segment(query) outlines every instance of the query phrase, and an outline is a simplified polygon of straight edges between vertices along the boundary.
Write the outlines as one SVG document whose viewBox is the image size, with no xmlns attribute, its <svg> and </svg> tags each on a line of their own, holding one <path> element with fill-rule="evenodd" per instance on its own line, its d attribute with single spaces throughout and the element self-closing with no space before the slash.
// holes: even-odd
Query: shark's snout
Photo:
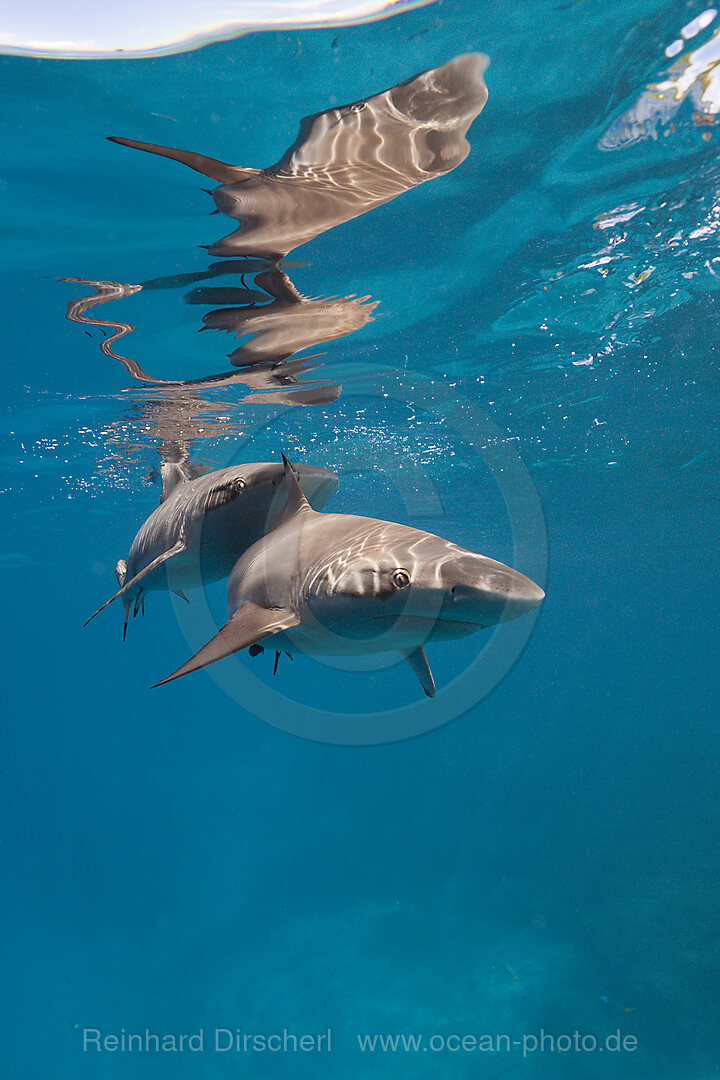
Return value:
<svg viewBox="0 0 720 1080">
<path fill-rule="evenodd" d="M 456 562 L 451 571 L 453 581 L 449 589 L 449 594 L 452 617 L 477 622 L 484 627 L 513 619 L 532 610 L 540 604 L 545 595 L 544 590 L 524 574 L 480 555 Z"/>
</svg>

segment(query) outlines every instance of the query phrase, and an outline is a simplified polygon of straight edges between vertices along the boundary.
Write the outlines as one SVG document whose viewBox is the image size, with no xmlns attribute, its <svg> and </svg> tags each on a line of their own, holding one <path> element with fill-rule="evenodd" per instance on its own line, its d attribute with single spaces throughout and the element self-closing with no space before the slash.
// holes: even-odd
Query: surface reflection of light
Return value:
<svg viewBox="0 0 720 1080">
<path fill-rule="evenodd" d="M 610 126 L 599 141 L 600 148 L 610 150 L 625 147 L 649 137 L 657 138 L 658 124 L 665 125 L 674 117 L 685 99 L 689 98 L 694 106 L 693 121 L 697 126 L 712 125 L 716 114 L 720 113 L 720 28 L 716 28 L 708 41 L 678 58 L 660 81 L 648 85 L 633 105 Z M 672 57 L 682 50 L 685 41 L 693 37 L 712 23 L 718 14 L 715 8 L 709 8 L 682 29 L 680 38 L 665 49 L 666 56 Z"/>
<path fill-rule="evenodd" d="M 123 58 L 185 51 L 215 41 L 234 37 L 251 30 L 339 26 L 376 19 L 427 5 L 435 0 L 231 0 L 225 3 L 215 0 L 198 4 L 191 0 L 173 0 L 149 5 L 138 0 L 126 0 L 121 4 L 104 5 L 85 0 L 59 5 L 43 0 L 37 4 L 6 6 L 0 37 L 0 52 L 40 56 L 45 55 L 71 58 L 116 57 Z"/>
</svg>

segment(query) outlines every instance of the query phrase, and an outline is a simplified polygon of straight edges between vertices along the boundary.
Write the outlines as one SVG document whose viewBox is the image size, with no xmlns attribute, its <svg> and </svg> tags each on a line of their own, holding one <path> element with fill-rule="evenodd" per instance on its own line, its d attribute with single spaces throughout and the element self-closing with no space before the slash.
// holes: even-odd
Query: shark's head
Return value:
<svg viewBox="0 0 720 1080">
<path fill-rule="evenodd" d="M 440 137 L 446 131 L 465 133 L 472 122 L 485 105 L 488 95 L 483 76 L 488 64 L 488 57 L 479 53 L 461 54 L 443 65 L 424 72 L 396 86 L 380 97 L 390 99 L 393 108 L 410 123 L 432 127 Z"/>
<path fill-rule="evenodd" d="M 470 552 L 448 556 L 441 563 L 441 569 L 443 604 L 440 617 L 449 621 L 466 621 L 485 627 L 516 618 L 534 609 L 544 599 L 545 593 L 536 583 L 518 571 L 488 557 Z"/>
<path fill-rule="evenodd" d="M 170 558 L 184 556 L 208 573 L 211 581 L 226 576 L 238 554 L 264 536 L 284 511 L 287 500 L 284 465 L 269 463 L 249 463 L 194 476 L 191 480 L 179 463 L 167 462 L 162 466 L 163 488 L 160 505 L 146 521 L 134 540 L 128 558 L 118 560 L 115 569 L 119 590 L 87 619 L 85 626 L 116 599 L 121 598 L 125 611 L 123 634 L 125 640 L 130 610 L 144 613 L 145 591 L 168 587 L 167 571 Z M 297 469 L 302 496 L 314 508 L 321 508 L 338 488 L 339 480 L 333 472 L 315 466 L 299 465 Z M 188 600 L 176 579 L 175 593 Z M 191 584 L 201 583 L 193 578 Z"/>
<path fill-rule="evenodd" d="M 194 498 L 193 511 L 202 531 L 203 543 L 219 543 L 226 561 L 226 549 L 237 551 L 239 538 L 237 529 L 241 528 L 245 547 L 249 546 L 271 529 L 286 505 L 287 497 L 283 466 L 279 463 L 263 462 L 241 464 L 206 474 L 194 481 L 192 489 L 182 483 L 170 494 L 177 502 L 172 507 L 172 513 L 187 513 L 186 502 L 189 492 Z M 304 497 L 314 509 L 320 510 L 337 490 L 340 481 L 335 473 L 319 467 L 305 464 L 296 466 Z"/>
<path fill-rule="evenodd" d="M 433 535 L 400 525 L 378 522 L 377 535 L 356 538 L 355 551 L 346 551 L 313 581 L 320 621 L 341 622 L 349 627 L 351 635 L 394 635 L 412 637 L 418 633 L 423 641 L 454 638 L 513 619 L 534 609 L 544 598 L 544 591 L 525 575 L 493 559 L 469 551 Z"/>
</svg>

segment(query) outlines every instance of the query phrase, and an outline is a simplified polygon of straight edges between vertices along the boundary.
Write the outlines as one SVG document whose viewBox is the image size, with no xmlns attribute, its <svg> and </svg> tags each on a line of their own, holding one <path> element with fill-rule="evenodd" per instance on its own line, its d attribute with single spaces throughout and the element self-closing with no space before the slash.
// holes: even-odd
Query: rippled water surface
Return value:
<svg viewBox="0 0 720 1080">
<path fill-rule="evenodd" d="M 476 1075 L 687 1078 L 715 1076 L 720 1052 L 718 918 L 718 371 L 720 15 L 700 2 L 444 0 L 367 25 L 257 33 L 164 58 L 79 61 L 2 56 L 4 377 L 2 448 L 5 733 L 0 843 L 4 969 L 2 1075 L 22 1077 L 320 1077 Z M 412 524 L 516 567 L 546 589 L 541 608 L 500 630 L 427 646 L 439 694 L 429 701 L 403 660 L 316 660 L 242 656 L 153 691 L 224 619 L 224 583 L 177 602 L 156 591 L 122 643 L 121 602 L 81 624 L 116 588 L 113 568 L 158 502 L 169 465 L 193 474 L 250 461 L 279 461 L 281 452 L 341 477 L 329 509 Z M 203 1051 L 83 1050 L 84 1030 L 206 1034 Z M 332 1033 L 332 1051 L 215 1051 L 214 1031 Z M 361 1052 L 358 1034 L 423 1033 L 427 1050 Z M 511 1049 L 450 1051 L 428 1041 L 453 1034 L 509 1034 Z M 201 154 L 183 163 L 107 141 L 108 136 Z M 541 1033 L 593 1036 L 603 1051 L 528 1041 Z M 616 1031 L 632 1040 L 617 1052 L 603 1040 Z"/>
</svg>

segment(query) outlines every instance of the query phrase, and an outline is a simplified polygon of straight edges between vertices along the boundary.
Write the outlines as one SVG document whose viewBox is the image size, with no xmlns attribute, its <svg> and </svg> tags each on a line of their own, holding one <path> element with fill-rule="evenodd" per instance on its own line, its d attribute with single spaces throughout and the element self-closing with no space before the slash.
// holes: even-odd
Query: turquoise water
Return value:
<svg viewBox="0 0 720 1080">
<path fill-rule="evenodd" d="M 574 1076 L 708 1078 L 719 1058 L 717 714 L 717 392 L 718 170 L 712 55 L 682 102 L 651 88 L 685 55 L 713 40 L 714 21 L 671 52 L 703 4 L 644 1 L 502 3 L 446 0 L 378 23 L 334 30 L 258 34 L 155 60 L 72 61 L 2 58 L 5 408 L 1 425 L 5 530 L 0 559 L 6 615 L 2 809 L 3 1075 L 22 1077 L 320 1077 L 476 1075 L 551 1077 L 569 1064 Z M 83 630 L 84 619 L 115 590 L 113 567 L 160 498 L 160 457 L 178 453 L 198 468 L 279 459 L 280 453 L 336 471 L 342 483 L 329 508 L 414 524 L 508 563 L 544 584 L 540 613 L 508 625 L 508 637 L 485 634 L 427 647 L 439 694 L 426 702 L 407 665 L 323 665 L 299 654 L 272 676 L 272 658 L 237 659 L 155 691 L 149 690 L 206 639 L 209 613 L 223 621 L 223 585 L 186 607 L 157 592 L 122 644 L 122 614 L 116 603 Z M 269 167 L 295 142 L 300 117 L 359 101 L 472 50 L 488 54 L 488 102 L 469 130 L 470 155 L 458 166 L 288 253 L 280 267 L 302 298 L 363 297 L 372 317 L 343 337 L 318 339 L 270 366 L 232 367 L 226 356 L 245 343 L 202 323 L 209 311 L 271 301 L 251 261 L 244 271 L 205 250 L 234 228 L 201 189 L 215 184 L 179 165 L 106 142 L 110 135 L 184 148 L 247 167 Z M 368 1033 L 511 1035 L 511 1050 L 361 1052 L 357 1036 Z M 82 1051 L 86 1032 L 206 1033 L 203 1052 Z M 331 1052 L 215 1051 L 215 1027 L 251 1033 L 332 1033 Z M 65 319 L 67 305 L 94 289 L 62 278 L 143 286 L 80 314 L 105 326 Z M 603 1051 L 531 1049 L 540 1030 L 595 1036 Z M 616 1031 L 637 1041 L 615 1053 L 603 1040 Z M 104 353 L 111 321 L 125 332 Z M 231 373 L 216 386 L 191 381 Z"/>
</svg>

